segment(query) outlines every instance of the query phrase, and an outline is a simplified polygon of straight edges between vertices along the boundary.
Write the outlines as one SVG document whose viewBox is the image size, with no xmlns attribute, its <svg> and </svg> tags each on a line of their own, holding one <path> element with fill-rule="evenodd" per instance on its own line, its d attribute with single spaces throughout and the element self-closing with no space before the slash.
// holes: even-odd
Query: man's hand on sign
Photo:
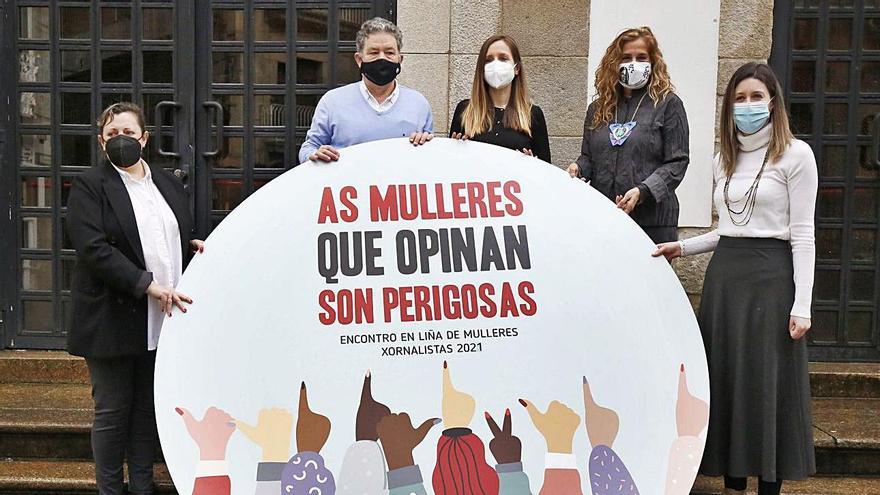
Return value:
<svg viewBox="0 0 880 495">
<path fill-rule="evenodd" d="M 364 379 L 359 407 L 358 408 L 356 418 L 356 431 L 355 435 L 357 441 L 365 440 L 378 441 L 377 425 L 384 417 L 391 414 L 389 407 L 375 400 L 372 395 L 371 384 L 371 373 L 368 371 Z"/>
<path fill-rule="evenodd" d="M 309 156 L 309 160 L 313 161 L 330 162 L 339 160 L 339 151 L 333 147 L 329 145 L 321 145 L 313 154 Z"/>
<path fill-rule="evenodd" d="M 287 462 L 290 457 L 290 446 L 293 424 L 293 415 L 289 411 L 279 408 L 266 408 L 259 411 L 257 426 L 252 426 L 240 420 L 235 421 L 238 429 L 251 441 L 261 447 L 262 451 L 261 462 Z"/>
<path fill-rule="evenodd" d="M 296 436 L 298 452 L 312 452 L 319 453 L 328 440 L 331 428 L 331 423 L 328 417 L 316 413 L 311 410 L 309 406 L 305 382 L 302 382 L 300 391 L 299 402 L 299 412 L 296 427 Z"/>
<path fill-rule="evenodd" d="M 580 173 L 578 165 L 576 163 L 572 163 L 568 165 L 567 170 L 571 178 L 579 178 Z"/>
<path fill-rule="evenodd" d="M 534 425 L 544 438 L 547 445 L 547 452 L 552 453 L 572 454 L 573 439 L 581 420 L 575 411 L 558 401 L 552 401 L 545 413 L 541 413 L 533 403 L 524 399 L 518 400 L 526 409 Z"/>
<path fill-rule="evenodd" d="M 666 242 L 668 243 L 663 243 L 656 246 L 656 250 L 652 252 L 652 256 L 655 257 L 663 256 L 669 261 L 671 261 L 678 257 L 682 256 L 681 244 L 678 242 Z"/>
<path fill-rule="evenodd" d="M 236 429 L 235 421 L 228 413 L 220 409 L 213 407 L 208 408 L 202 420 L 198 420 L 185 408 L 178 407 L 174 410 L 182 417 L 187 431 L 200 450 L 200 460 L 225 460 L 228 441 Z"/>
<path fill-rule="evenodd" d="M 489 427 L 494 437 L 489 443 L 490 449 L 498 464 L 507 464 L 521 462 L 521 453 L 522 447 L 520 439 L 512 434 L 511 415 L 510 410 L 506 409 L 503 424 L 500 428 L 489 413 L 485 411 L 485 417 Z"/>
<path fill-rule="evenodd" d="M 433 134 L 429 132 L 415 132 L 410 135 L 409 141 L 415 146 L 419 146 L 424 144 L 433 139 Z"/>
<path fill-rule="evenodd" d="M 408 414 L 404 413 L 386 415 L 377 425 L 377 431 L 388 465 L 389 471 L 415 465 L 412 452 L 424 439 L 432 427 L 441 422 L 439 418 L 426 419 L 418 428 L 414 428 Z"/>
</svg>

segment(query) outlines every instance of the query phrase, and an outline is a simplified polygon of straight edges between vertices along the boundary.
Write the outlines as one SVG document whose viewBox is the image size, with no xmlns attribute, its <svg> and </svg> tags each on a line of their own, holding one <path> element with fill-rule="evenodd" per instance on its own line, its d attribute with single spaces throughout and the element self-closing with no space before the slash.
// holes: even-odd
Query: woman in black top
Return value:
<svg viewBox="0 0 880 495">
<path fill-rule="evenodd" d="M 551 161 L 549 141 L 545 119 L 540 107 L 532 104 L 529 98 L 522 61 L 517 45 L 512 38 L 502 35 L 489 37 L 483 44 L 478 57 L 472 88 L 471 98 L 461 101 L 456 107 L 450 128 L 450 137 L 457 139 L 469 139 L 514 149 L 547 162 Z"/>
<path fill-rule="evenodd" d="M 656 244 L 677 240 L 679 205 L 675 190 L 684 177 L 689 161 L 689 134 L 687 118 L 682 101 L 674 92 L 659 46 L 649 27 L 624 30 L 609 46 L 596 73 L 595 83 L 597 95 L 587 111 L 580 157 L 568 167 L 569 174 L 582 178 L 628 213 Z"/>
</svg>

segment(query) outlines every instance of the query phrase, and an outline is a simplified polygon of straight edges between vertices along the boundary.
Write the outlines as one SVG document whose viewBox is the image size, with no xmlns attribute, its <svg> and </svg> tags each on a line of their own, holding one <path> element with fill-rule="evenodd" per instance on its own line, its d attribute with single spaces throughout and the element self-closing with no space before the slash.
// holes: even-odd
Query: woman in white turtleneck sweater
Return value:
<svg viewBox="0 0 880 495">
<path fill-rule="evenodd" d="M 711 406 L 706 448 L 700 470 L 701 474 L 725 477 L 725 494 L 744 493 L 748 476 L 759 477 L 759 495 L 778 495 L 783 480 L 802 480 L 815 472 L 806 342 L 802 338 L 810 328 L 810 312 L 815 260 L 814 218 L 818 181 L 815 158 L 809 145 L 791 135 L 778 79 L 766 64 L 748 63 L 736 71 L 726 88 L 721 115 L 721 150 L 714 162 L 714 202 L 719 216 L 718 229 L 681 242 L 659 244 L 653 256 L 676 257 L 715 251 L 706 273 L 698 319 L 706 348 L 710 374 Z"/>
</svg>

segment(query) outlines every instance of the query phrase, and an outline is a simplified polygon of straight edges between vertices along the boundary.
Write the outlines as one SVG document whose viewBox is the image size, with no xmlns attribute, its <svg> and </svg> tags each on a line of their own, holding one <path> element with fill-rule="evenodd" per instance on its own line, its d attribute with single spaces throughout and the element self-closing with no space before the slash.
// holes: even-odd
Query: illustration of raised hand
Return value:
<svg viewBox="0 0 880 495">
<path fill-rule="evenodd" d="M 327 417 L 312 411 L 309 406 L 306 384 L 302 382 L 300 390 L 299 401 L 298 416 L 296 426 L 296 436 L 298 452 L 312 452 L 319 453 L 328 440 L 331 428 L 331 422 Z"/>
<path fill-rule="evenodd" d="M 186 408 L 178 407 L 174 409 L 183 419 L 187 431 L 199 449 L 201 461 L 225 460 L 228 443 L 230 438 L 236 429 L 235 421 L 228 413 L 215 407 L 208 408 L 201 420 L 197 420 Z"/>
<path fill-rule="evenodd" d="M 670 448 L 666 482 L 666 495 L 687 495 L 696 476 L 702 456 L 704 446 L 699 436 L 708 423 L 709 408 L 706 402 L 692 395 L 688 388 L 685 367 L 682 363 L 679 370 L 678 385 L 678 395 L 676 405 L 676 423 L 678 436 Z"/>
<path fill-rule="evenodd" d="M 635 495 L 639 493 L 636 484 L 621 458 L 612 448 L 619 430 L 619 416 L 614 410 L 598 405 L 595 400 L 586 377 L 582 377 L 585 411 L 585 424 L 592 449 L 589 460 L 590 484 L 594 495 L 605 495 L 618 494 Z"/>
<path fill-rule="evenodd" d="M 390 409 L 385 405 L 375 400 L 372 394 L 372 374 L 368 371 L 364 378 L 359 405 L 356 416 L 355 435 L 356 441 L 346 451 L 338 477 L 337 494 L 342 495 L 386 495 L 388 491 L 386 475 L 387 469 L 383 452 L 378 443 L 378 436 L 377 425 L 386 416 L 390 415 Z"/>
<path fill-rule="evenodd" d="M 603 407 L 597 404 L 593 397 L 587 378 L 583 376 L 583 394 L 585 410 L 585 425 L 592 448 L 601 445 L 612 447 L 619 430 L 619 418 L 616 412 L 611 409 Z"/>
<path fill-rule="evenodd" d="M 575 411 L 558 401 L 551 401 L 546 412 L 541 413 L 533 403 L 524 399 L 518 400 L 526 409 L 534 425 L 544 438 L 546 443 L 548 452 L 571 454 L 574 435 L 580 423 L 581 419 Z"/>
<path fill-rule="evenodd" d="M 520 439 L 512 434 L 511 414 L 509 409 L 506 409 L 502 426 L 503 427 L 499 427 L 492 416 L 486 411 L 485 417 L 493 437 L 489 444 L 490 449 L 498 464 L 509 464 L 521 462 L 521 455 L 522 447 Z"/>
<path fill-rule="evenodd" d="M 415 465 L 412 452 L 424 439 L 432 427 L 440 423 L 441 419 L 437 418 L 426 419 L 419 427 L 413 427 L 409 414 L 405 413 L 390 414 L 382 418 L 377 425 L 377 430 L 388 465 L 389 471 Z"/>
<path fill-rule="evenodd" d="M 261 447 L 262 451 L 261 462 L 287 462 L 290 456 L 290 447 L 293 425 L 293 416 L 291 412 L 281 408 L 267 408 L 259 411 L 257 424 L 252 426 L 241 420 L 236 421 L 237 428 L 252 442 Z"/>
<path fill-rule="evenodd" d="M 442 416 L 445 428 L 465 428 L 469 426 L 475 411 L 475 400 L 471 395 L 457 390 L 453 385 L 448 364 L 445 360 L 443 366 L 442 409 Z"/>
</svg>

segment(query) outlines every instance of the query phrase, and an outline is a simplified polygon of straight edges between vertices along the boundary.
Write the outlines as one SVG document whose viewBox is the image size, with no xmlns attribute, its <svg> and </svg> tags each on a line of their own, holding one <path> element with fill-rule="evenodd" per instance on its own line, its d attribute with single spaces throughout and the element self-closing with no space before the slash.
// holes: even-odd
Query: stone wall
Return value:
<svg viewBox="0 0 880 495">
<path fill-rule="evenodd" d="M 542 107 L 547 119 L 554 165 L 564 167 L 575 159 L 579 152 L 584 115 L 588 104 L 587 87 L 590 0 L 558 0 L 551 2 L 540 0 L 435 0 L 429 3 L 415 0 L 398 0 L 398 23 L 404 33 L 404 60 L 401 81 L 425 94 L 433 108 L 437 135 L 446 135 L 452 112 L 459 101 L 469 96 L 478 51 L 483 41 L 495 33 L 509 34 L 519 42 L 527 78 L 534 102 Z M 718 92 L 717 112 L 720 112 L 721 95 L 731 74 L 742 64 L 754 60 L 764 61 L 769 57 L 772 38 L 773 0 L 721 0 L 719 35 Z M 704 273 L 710 255 L 702 255 L 675 262 L 675 268 L 692 302 L 698 303 Z M 685 239 L 709 229 L 681 229 L 680 236 Z"/>
</svg>

